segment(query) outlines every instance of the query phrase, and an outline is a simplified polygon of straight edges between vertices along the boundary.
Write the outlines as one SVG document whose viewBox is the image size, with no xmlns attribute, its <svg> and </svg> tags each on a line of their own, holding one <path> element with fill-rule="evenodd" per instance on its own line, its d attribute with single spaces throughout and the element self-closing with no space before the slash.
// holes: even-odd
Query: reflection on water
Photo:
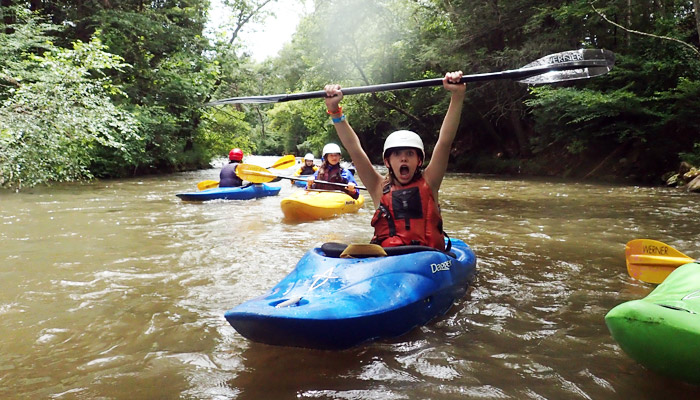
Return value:
<svg viewBox="0 0 700 400">
<path fill-rule="evenodd" d="M 630 239 L 648 237 L 666 242 L 690 256 L 700 258 L 700 213 L 696 196 L 671 189 L 575 183 L 452 174 L 445 179 L 440 197 L 447 233 L 468 242 L 478 255 L 480 272 L 471 291 L 443 317 L 404 336 L 338 352 L 275 347 L 247 342 L 226 323 L 222 313 L 240 302 L 263 293 L 287 274 L 306 250 L 325 241 L 366 242 L 371 235 L 371 200 L 359 213 L 321 222 L 284 223 L 278 200 L 295 190 L 283 179 L 281 196 L 247 201 L 182 202 L 173 194 L 193 190 L 198 181 L 217 178 L 218 169 L 173 175 L 32 189 L 20 194 L 0 193 L 0 318 L 0 395 L 4 398 L 344 398 L 348 399 L 557 398 L 645 398 L 698 396 L 700 389 L 652 374 L 624 355 L 609 335 L 602 316 L 618 303 L 645 296 L 654 287 L 628 278 L 624 264 L 623 246 Z M 274 158 L 254 159 L 263 166 L 273 162 Z"/>
</svg>

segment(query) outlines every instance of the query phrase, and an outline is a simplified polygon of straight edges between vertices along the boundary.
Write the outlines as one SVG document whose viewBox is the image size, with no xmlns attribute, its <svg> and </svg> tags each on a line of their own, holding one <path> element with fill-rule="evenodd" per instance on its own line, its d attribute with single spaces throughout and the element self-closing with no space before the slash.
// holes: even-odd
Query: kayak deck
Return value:
<svg viewBox="0 0 700 400">
<path fill-rule="evenodd" d="M 612 336 L 626 354 L 650 370 L 674 378 L 695 384 L 700 384 L 700 362 L 697 357 L 700 353 L 700 264 L 690 263 L 676 269 L 656 288 L 646 298 L 625 302 L 611 309 L 605 317 L 606 324 Z"/>
<path fill-rule="evenodd" d="M 308 190 L 304 191 L 298 191 L 287 197 L 281 200 L 280 205 L 286 220 L 305 221 L 331 218 L 341 214 L 357 212 L 364 204 L 364 198 L 361 194 L 358 199 L 354 199 L 345 193 L 332 191 L 319 191 Z"/>
<path fill-rule="evenodd" d="M 218 199 L 231 200 L 248 200 L 262 197 L 278 195 L 282 187 L 262 184 L 254 184 L 243 187 L 218 187 L 195 192 L 175 194 L 176 196 L 185 201 L 205 201 Z"/>
</svg>

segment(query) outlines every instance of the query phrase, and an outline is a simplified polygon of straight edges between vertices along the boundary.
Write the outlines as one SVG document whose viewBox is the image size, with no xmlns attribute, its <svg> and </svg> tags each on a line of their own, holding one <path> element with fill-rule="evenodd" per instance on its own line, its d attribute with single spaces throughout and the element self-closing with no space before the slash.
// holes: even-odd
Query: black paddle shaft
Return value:
<svg viewBox="0 0 700 400">
<path fill-rule="evenodd" d="M 555 71 L 566 71 L 587 69 L 594 72 L 593 74 L 583 74 L 576 78 L 585 78 L 602 74 L 608 72 L 614 63 L 614 55 L 611 51 L 590 49 L 572 51 L 553 54 L 537 60 L 519 69 L 462 76 L 460 83 L 508 79 L 515 80 L 522 80 Z M 235 103 L 275 103 L 316 98 L 326 98 L 325 90 L 317 91 L 286 94 L 239 97 L 218 100 L 205 104 L 211 106 Z M 438 86 L 442 85 L 443 78 L 429 79 L 346 88 L 342 89 L 344 95 L 360 94 L 414 88 Z M 554 78 L 546 83 L 570 79 L 569 75 L 560 79 Z"/>
</svg>

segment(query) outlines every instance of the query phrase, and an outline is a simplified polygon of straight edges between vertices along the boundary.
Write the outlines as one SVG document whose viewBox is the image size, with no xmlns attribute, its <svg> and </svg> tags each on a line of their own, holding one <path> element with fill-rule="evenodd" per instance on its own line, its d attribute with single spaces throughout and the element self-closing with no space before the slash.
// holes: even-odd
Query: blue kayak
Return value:
<svg viewBox="0 0 700 400">
<path fill-rule="evenodd" d="M 307 186 L 307 181 L 305 180 L 294 180 L 294 185 L 297 187 L 306 188 Z M 305 179 L 309 179 L 307 178 L 314 176 L 312 175 L 301 175 L 300 178 Z"/>
<path fill-rule="evenodd" d="M 225 317 L 236 331 L 251 341 L 275 345 L 327 349 L 343 349 L 376 339 L 399 336 L 445 313 L 455 301 L 463 296 L 476 274 L 476 256 L 466 243 L 452 238 L 452 249 L 447 253 L 423 246 L 408 246 L 385 248 L 387 256 L 370 256 L 366 258 L 339 258 L 340 251 L 348 245 L 328 243 L 307 252 L 296 265 L 295 269 L 266 294 L 245 302 L 226 312 Z"/>
<path fill-rule="evenodd" d="M 195 192 L 175 194 L 176 196 L 185 201 L 204 201 L 217 199 L 234 200 L 247 200 L 261 197 L 278 195 L 281 189 L 279 186 L 271 186 L 264 184 L 255 184 L 250 186 L 238 187 L 233 187 L 213 188 Z"/>
</svg>

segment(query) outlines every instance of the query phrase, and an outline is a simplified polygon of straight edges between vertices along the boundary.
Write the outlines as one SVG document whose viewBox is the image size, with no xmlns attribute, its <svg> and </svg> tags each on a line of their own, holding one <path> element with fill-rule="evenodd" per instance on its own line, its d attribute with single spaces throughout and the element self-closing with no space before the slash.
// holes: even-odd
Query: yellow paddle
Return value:
<svg viewBox="0 0 700 400">
<path fill-rule="evenodd" d="M 286 169 L 291 167 L 295 165 L 296 161 L 295 157 L 292 155 L 285 155 L 278 160 L 269 167 L 266 168 L 271 169 L 269 168 L 277 169 Z"/>
<path fill-rule="evenodd" d="M 269 167 L 266 168 L 281 169 L 286 169 L 291 167 L 295 165 L 296 161 L 294 155 L 285 155 L 278 160 Z M 205 180 L 197 183 L 197 189 L 201 191 L 202 190 L 218 187 L 219 183 L 218 181 L 210 180 Z M 241 179 L 248 180 L 243 178 Z"/>
<path fill-rule="evenodd" d="M 202 190 L 218 187 L 219 183 L 219 181 L 209 180 L 205 180 L 200 182 L 197 184 L 197 189 L 201 191 Z"/>
<path fill-rule="evenodd" d="M 308 181 L 308 179 L 304 179 L 297 176 L 289 176 L 272 173 L 264 168 L 250 164 L 239 164 L 236 170 L 237 175 L 244 180 L 255 183 L 265 183 L 270 182 L 277 178 L 295 180 Z M 319 180 L 315 180 L 314 182 L 324 184 L 346 187 L 349 185 L 347 184 L 323 181 Z M 366 187 L 357 185 L 356 184 L 355 189 L 362 189 L 366 190 Z"/>
<path fill-rule="evenodd" d="M 659 284 L 674 270 L 679 266 L 690 263 L 695 262 L 695 260 L 668 245 L 658 241 L 649 239 L 634 239 L 626 244 L 625 252 L 627 269 L 630 276 L 643 282 Z"/>
</svg>

